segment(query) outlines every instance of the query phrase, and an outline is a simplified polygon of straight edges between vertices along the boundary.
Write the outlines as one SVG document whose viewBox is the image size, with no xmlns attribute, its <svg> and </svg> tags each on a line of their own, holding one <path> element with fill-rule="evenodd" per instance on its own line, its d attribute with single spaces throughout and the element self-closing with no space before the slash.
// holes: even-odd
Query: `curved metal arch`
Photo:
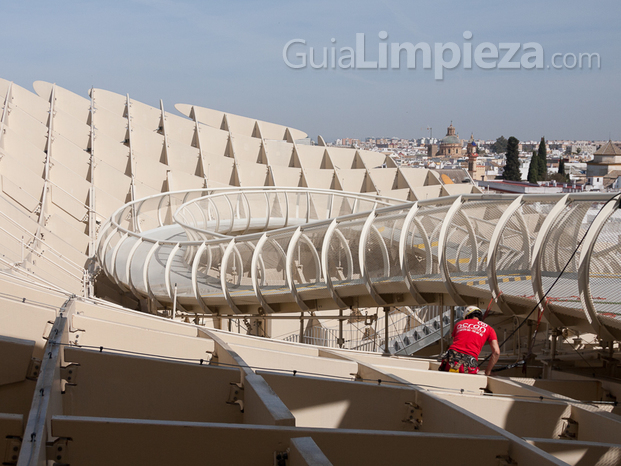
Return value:
<svg viewBox="0 0 621 466">
<path fill-rule="evenodd" d="M 204 208 L 200 208 L 199 210 L 203 221 L 203 229 L 206 229 L 208 224 L 208 221 L 206 213 L 205 214 L 206 210 Z"/>
<path fill-rule="evenodd" d="M 172 249 L 168 256 L 165 266 L 165 271 L 164 276 L 166 291 L 170 299 L 173 300 L 173 293 L 170 274 L 171 274 L 172 262 L 177 252 L 180 248 L 180 244 L 178 242 Z"/>
<path fill-rule="evenodd" d="M 230 214 L 230 223 L 229 228 L 226 233 L 228 236 L 233 230 L 235 219 L 235 215 L 232 203 L 227 194 L 229 193 L 225 193 L 223 196 L 226 200 L 229 206 Z"/>
<path fill-rule="evenodd" d="M 473 256 L 469 266 L 469 272 L 473 272 L 478 270 L 479 256 L 479 244 L 477 238 L 476 232 L 471 217 L 467 213 L 465 207 L 469 201 L 466 199 L 464 203 L 457 214 L 461 214 L 465 218 L 468 231 L 471 242 L 473 246 Z M 459 255 L 458 253 L 456 261 L 457 259 L 458 261 Z"/>
<path fill-rule="evenodd" d="M 539 302 L 545 293 L 543 289 L 541 269 L 541 259 L 544 245 L 550 232 L 558 217 L 566 207 L 569 199 L 569 195 L 564 195 L 553 207 L 541 226 L 533 247 L 531 267 L 531 283 L 533 287 L 535 301 Z M 553 314 L 545 302 L 539 304 L 540 311 L 543 311 L 547 319 L 554 326 L 559 327 L 563 325 Z"/>
<path fill-rule="evenodd" d="M 172 208 L 172 202 L 170 198 L 170 195 L 166 196 L 161 196 L 157 207 L 157 217 L 158 223 L 160 227 L 164 225 L 164 223 L 161 217 L 162 209 L 162 204 L 167 197 L 169 200 L 169 205 L 165 208 Z"/>
<path fill-rule="evenodd" d="M 461 273 L 465 272 L 461 270 L 460 262 L 459 258 L 462 250 L 464 246 L 468 241 L 472 242 L 472 238 L 469 236 L 464 236 L 464 237 L 457 247 L 456 254 L 455 265 L 456 273 Z M 473 263 L 472 256 L 470 261 L 468 267 L 471 267 L 472 261 Z"/>
<path fill-rule="evenodd" d="M 468 241 L 473 245 L 473 253 L 468 266 L 470 272 L 474 272 L 478 267 L 479 252 L 478 243 L 474 227 L 469 216 L 463 212 L 463 205 L 468 201 L 465 201 L 460 210 L 454 215 L 462 215 L 466 222 L 466 228 L 468 235 L 460 242 L 456 252 L 456 261 L 455 266 L 457 271 L 461 273 L 459 262 L 460 253 L 463 245 Z M 447 233 L 447 243 L 452 234 L 462 228 L 454 228 Z M 474 264 L 475 270 L 472 270 Z"/>
<path fill-rule="evenodd" d="M 270 199 L 269 192 L 264 192 L 264 196 L 266 201 L 266 221 L 265 225 L 263 229 L 268 231 L 270 218 L 271 216 L 271 212 Z"/>
<path fill-rule="evenodd" d="M 109 275 L 112 275 L 108 265 L 108 261 L 106 258 L 109 245 L 113 237 L 118 233 L 120 234 L 120 230 L 114 227 L 112 229 L 103 242 L 99 255 L 101 259 L 100 261 L 105 272 Z"/>
<path fill-rule="evenodd" d="M 488 284 L 493 298 L 503 313 L 510 315 L 514 314 L 511 308 L 502 297 L 502 293 L 498 284 L 497 271 L 497 257 L 498 249 L 500 245 L 500 241 L 505 228 L 513 214 L 522 206 L 524 196 L 520 195 L 510 204 L 500 218 L 493 232 L 488 249 L 488 257 L 487 268 Z M 527 247 L 530 252 L 530 241 L 526 241 Z"/>
<path fill-rule="evenodd" d="M 425 249 L 426 271 L 425 269 L 426 274 L 433 274 L 433 257 L 432 244 L 430 240 L 431 236 L 427 233 L 426 229 L 417 214 L 412 221 L 421 232 L 421 238 L 423 242 Z"/>
<path fill-rule="evenodd" d="M 441 273 L 439 271 L 440 268 L 439 255 L 437 256 L 438 260 L 437 263 L 433 259 L 432 244 L 431 239 L 433 239 L 437 233 L 439 239 L 440 232 L 445 221 L 443 220 L 437 224 L 432 231 L 430 235 L 428 235 L 429 239 L 430 252 L 431 252 L 430 256 L 431 260 L 427 269 L 427 274 Z M 438 254 L 440 250 L 439 245 L 439 241 L 437 242 L 438 248 Z M 421 224 L 422 226 L 422 222 L 418 222 Z"/>
<path fill-rule="evenodd" d="M 284 225 L 285 227 L 288 226 L 289 222 L 289 200 L 286 192 L 284 193 L 283 193 L 285 200 L 285 216 Z"/>
<path fill-rule="evenodd" d="M 112 223 L 108 219 L 102 227 L 98 237 L 98 241 L 95 249 L 97 257 L 105 257 L 105 254 L 102 253 L 102 251 L 106 246 L 106 241 L 113 232 L 108 233 L 108 230 L 112 227 Z M 104 261 L 99 261 L 102 262 Z"/>
<path fill-rule="evenodd" d="M 315 261 L 316 270 L 316 274 L 315 278 L 317 283 L 321 282 L 321 260 L 315 247 L 306 234 L 304 234 L 301 225 L 295 231 L 291 239 L 287 250 L 286 263 L 286 275 L 289 288 L 296 302 L 302 311 L 310 310 L 299 295 L 293 276 L 293 260 L 296 248 L 300 240 L 304 240 L 308 245 L 312 252 L 312 256 Z"/>
<path fill-rule="evenodd" d="M 275 312 L 265 299 L 261 291 L 261 287 L 258 280 L 257 271 L 258 262 L 261 261 L 263 273 L 262 276 L 262 281 L 264 281 L 265 273 L 265 266 L 261 255 L 264 246 L 267 241 L 270 241 L 276 245 L 276 249 L 280 251 L 286 263 L 286 253 L 278 243 L 268 236 L 267 231 L 260 238 L 254 250 L 251 262 L 251 277 L 253 288 L 255 295 L 266 312 L 271 313 Z"/>
<path fill-rule="evenodd" d="M 337 227 L 334 233 L 338 238 L 345 252 L 346 261 L 348 266 L 347 275 L 347 280 L 352 280 L 353 275 L 354 263 L 353 256 L 346 237 L 344 235 L 338 228 L 339 222 L 337 222 Z"/>
<path fill-rule="evenodd" d="M 366 261 L 366 246 L 372 230 L 376 232 L 379 238 L 382 255 L 384 263 L 384 276 L 390 276 L 389 254 L 385 243 L 381 235 L 373 223 L 377 217 L 377 213 L 374 209 L 369 215 L 363 227 L 360 238 L 359 245 L 359 265 L 367 290 L 373 299 L 379 306 L 383 306 L 387 304 L 377 291 L 372 281 L 369 276 Z"/>
<path fill-rule="evenodd" d="M 241 314 L 242 312 L 232 300 L 226 279 L 226 273 L 228 265 L 228 261 L 231 254 L 235 248 L 235 238 L 233 238 L 228 244 L 224 252 L 221 263 L 220 270 L 220 277 L 222 290 L 227 303 L 233 312 L 237 314 Z M 241 273 L 240 278 L 241 280 Z"/>
<path fill-rule="evenodd" d="M 213 311 L 207 306 L 199 292 L 198 277 L 198 268 L 200 264 L 200 258 L 204 250 L 208 250 L 209 258 L 209 264 L 208 269 L 210 268 L 211 260 L 211 253 L 208 247 L 204 241 L 195 254 L 192 264 L 191 276 L 192 290 L 195 298 L 199 304 L 204 313 L 209 314 L 213 314 Z"/>
<path fill-rule="evenodd" d="M 142 233 L 142 229 L 140 219 L 141 211 L 143 206 L 146 201 L 142 200 L 144 201 L 136 203 L 137 207 L 134 212 L 136 217 L 135 222 L 137 229 L 139 233 Z"/>
<path fill-rule="evenodd" d="M 151 248 L 147 254 L 144 264 L 143 269 L 143 279 L 147 293 L 148 297 L 159 305 L 159 306 L 164 307 L 160 301 L 156 297 L 151 288 L 148 276 L 148 271 L 150 262 L 155 252 L 160 245 L 160 241 L 156 241 Z"/>
<path fill-rule="evenodd" d="M 117 268 L 117 261 L 116 259 L 120 248 L 126 239 L 127 239 L 129 235 L 126 231 L 115 246 L 112 253 L 111 258 L 112 273 L 111 275 L 115 283 L 124 291 L 129 291 L 128 287 L 119 280 L 118 275 L 116 270 Z"/>
<path fill-rule="evenodd" d="M 613 214 L 620 205 L 621 201 L 621 195 L 617 195 L 614 202 L 609 202 L 601 208 L 593 221 L 584 239 L 582 247 L 582 252 L 579 259 L 578 276 L 579 295 L 589 324 L 598 336 L 608 341 L 614 341 L 615 339 L 604 325 L 600 321 L 592 299 L 589 280 L 591 260 L 596 242 L 606 222 Z"/>
<path fill-rule="evenodd" d="M 407 242 L 410 225 L 414 220 L 419 208 L 418 201 L 411 208 L 406 217 L 403 223 L 399 241 L 399 262 L 401 271 L 405 279 L 404 281 L 409 292 L 416 301 L 418 303 L 423 304 L 427 304 L 427 302 L 419 292 L 412 278 L 406 252 Z"/>
<path fill-rule="evenodd" d="M 249 231 L 251 223 L 251 217 L 252 219 L 250 204 L 246 194 L 242 192 L 242 198 L 244 202 L 247 213 L 247 219 L 246 226 L 242 234 L 246 234 Z"/>
<path fill-rule="evenodd" d="M 368 239 L 370 230 L 372 226 L 373 222 L 376 217 L 376 213 L 374 209 L 367 218 L 363 226 L 359 241 L 359 249 L 358 253 L 359 265 L 363 280 L 367 291 L 375 302 L 381 307 L 387 304 L 375 289 L 370 279 L 366 265 L 366 246 Z"/>
<path fill-rule="evenodd" d="M 131 275 L 131 268 L 133 257 L 136 251 L 140 245 L 144 242 L 142 237 L 137 238 L 135 243 L 132 247 L 128 255 L 126 263 L 126 271 L 127 283 L 129 288 L 134 295 L 142 295 L 135 287 Z"/>
<path fill-rule="evenodd" d="M 453 218 L 457 212 L 461 209 L 463 202 L 463 197 L 459 196 L 450 207 L 443 221 L 438 240 L 438 263 L 445 287 L 448 293 L 456 304 L 462 306 L 467 304 L 459 294 L 456 289 L 451 279 L 446 258 L 446 252 L 449 228 L 451 227 Z"/>
<path fill-rule="evenodd" d="M 330 224 L 326 232 L 322 245 L 322 253 L 321 255 L 322 269 L 326 285 L 333 301 L 334 301 L 340 309 L 345 309 L 349 307 L 339 296 L 335 289 L 330 276 L 328 268 L 328 255 L 330 242 L 333 234 L 337 229 L 338 224 L 335 218 Z M 348 248 L 349 253 L 348 258 L 353 263 L 351 259 L 351 252 Z M 349 263 L 348 268 L 350 269 L 349 273 L 351 273 L 351 268 Z"/>
<path fill-rule="evenodd" d="M 293 269 L 292 265 L 294 252 L 298 241 L 302 234 L 300 225 L 293 234 L 288 247 L 287 252 L 285 268 L 286 274 L 286 278 L 290 291 L 294 298 L 298 306 L 303 311 L 309 310 L 308 306 L 304 302 L 300 297 L 297 291 L 293 278 Z"/>
</svg>

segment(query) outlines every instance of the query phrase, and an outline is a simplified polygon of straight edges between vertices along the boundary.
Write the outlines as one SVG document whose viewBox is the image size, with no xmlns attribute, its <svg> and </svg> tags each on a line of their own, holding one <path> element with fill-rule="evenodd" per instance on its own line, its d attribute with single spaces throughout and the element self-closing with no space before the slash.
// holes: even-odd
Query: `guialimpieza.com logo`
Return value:
<svg viewBox="0 0 621 466">
<path fill-rule="evenodd" d="M 331 46 L 315 47 L 308 45 L 306 40 L 300 38 L 292 39 L 285 44 L 282 53 L 285 64 L 292 69 L 300 69 L 309 67 L 315 69 L 415 69 L 434 70 L 434 79 L 444 80 L 444 71 L 462 67 L 467 70 L 475 67 L 486 70 L 495 69 L 585 69 L 601 68 L 601 59 L 599 53 L 554 53 L 546 65 L 543 46 L 536 42 L 519 43 L 503 42 L 496 44 L 490 42 L 472 43 L 473 34 L 470 30 L 463 33 L 464 43 L 460 46 L 453 42 L 431 44 L 424 42 L 413 44 L 409 42 L 387 42 L 388 35 L 387 31 L 380 31 L 377 36 L 379 40 L 377 44 L 377 60 L 371 60 L 367 51 L 374 45 L 366 46 L 372 42 L 366 38 L 364 33 L 356 33 L 355 47 L 337 47 L 335 38 L 330 39 Z"/>
</svg>

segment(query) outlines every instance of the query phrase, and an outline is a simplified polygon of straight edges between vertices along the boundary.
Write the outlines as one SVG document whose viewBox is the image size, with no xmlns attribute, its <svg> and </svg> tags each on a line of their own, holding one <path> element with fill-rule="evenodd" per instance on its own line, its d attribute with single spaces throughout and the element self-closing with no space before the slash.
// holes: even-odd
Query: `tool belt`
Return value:
<svg viewBox="0 0 621 466">
<path fill-rule="evenodd" d="M 467 354 L 461 353 L 451 349 L 449 349 L 442 357 L 442 361 L 439 370 L 449 372 L 457 372 L 462 373 L 477 374 L 479 371 L 477 358 Z"/>
</svg>

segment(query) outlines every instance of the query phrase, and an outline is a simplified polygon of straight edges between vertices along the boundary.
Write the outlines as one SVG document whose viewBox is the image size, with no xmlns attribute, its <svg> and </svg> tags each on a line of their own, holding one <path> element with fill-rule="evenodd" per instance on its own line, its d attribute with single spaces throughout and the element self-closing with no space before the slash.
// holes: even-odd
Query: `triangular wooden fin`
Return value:
<svg viewBox="0 0 621 466">
<path fill-rule="evenodd" d="M 220 129 L 225 131 L 229 131 L 229 127 L 228 123 L 227 116 L 226 114 L 223 114 L 223 118 L 222 120 Z"/>
<path fill-rule="evenodd" d="M 257 121 L 255 121 L 254 128 L 253 127 L 252 137 L 258 138 L 262 138 L 262 134 L 260 129 L 259 122 Z"/>
<path fill-rule="evenodd" d="M 259 152 L 256 162 L 256 163 L 268 165 L 268 161 L 266 151 L 262 140 L 261 142 Z"/>
<path fill-rule="evenodd" d="M 322 160 L 320 167 L 322 169 L 334 169 L 334 166 L 331 159 L 327 149 L 324 152 Z"/>
<path fill-rule="evenodd" d="M 285 140 L 290 143 L 293 143 L 294 141 L 294 140 L 288 127 L 287 129 L 286 127 L 284 135 L 284 140 Z"/>
</svg>

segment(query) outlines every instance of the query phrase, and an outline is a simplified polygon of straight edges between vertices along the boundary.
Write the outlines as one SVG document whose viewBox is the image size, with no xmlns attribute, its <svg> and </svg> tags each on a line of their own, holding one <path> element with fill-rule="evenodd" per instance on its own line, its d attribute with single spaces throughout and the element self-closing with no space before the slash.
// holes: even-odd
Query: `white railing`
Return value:
<svg viewBox="0 0 621 466">
<path fill-rule="evenodd" d="M 173 302 L 173 284 L 178 284 L 179 299 L 196 311 L 228 313 L 279 312 L 279 303 L 295 303 L 300 311 L 309 311 L 308 302 L 320 296 L 325 304 L 339 310 L 351 307 L 350 289 L 382 306 L 395 304 L 385 302 L 385 295 L 406 294 L 417 302 L 425 302 L 431 288 L 434 296 L 446 295 L 452 303 L 462 307 L 475 298 L 494 298 L 498 308 L 512 314 L 513 303 L 529 299 L 533 305 L 541 300 L 540 312 L 582 314 L 587 324 L 604 339 L 613 339 L 608 330 L 609 325 L 621 331 L 620 311 L 608 304 L 621 301 L 621 248 L 616 247 L 621 230 L 617 212 L 620 197 L 597 193 L 537 195 L 463 195 L 408 203 L 370 195 L 298 188 L 263 188 L 199 190 L 160 194 L 128 204 L 114 214 L 99 236 L 98 257 L 106 273 L 121 286 L 138 295 L 162 303 Z M 154 273 L 157 263 L 162 272 Z"/>
</svg>

